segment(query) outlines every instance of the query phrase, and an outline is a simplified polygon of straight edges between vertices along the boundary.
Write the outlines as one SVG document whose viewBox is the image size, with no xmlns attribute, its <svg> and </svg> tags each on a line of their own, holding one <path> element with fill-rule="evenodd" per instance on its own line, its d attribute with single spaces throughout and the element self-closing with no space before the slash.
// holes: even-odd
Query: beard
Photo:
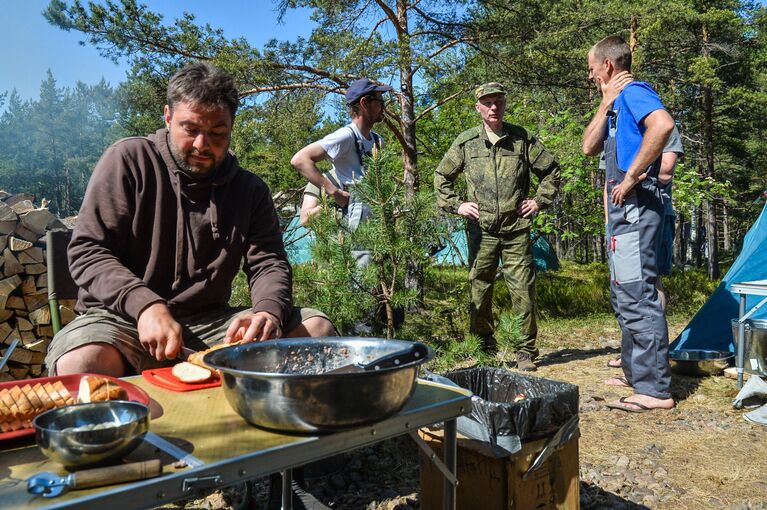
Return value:
<svg viewBox="0 0 767 510">
<path fill-rule="evenodd" d="M 211 151 L 205 151 L 201 152 L 194 148 L 187 151 L 183 151 L 176 146 L 172 136 L 168 135 L 168 140 L 171 153 L 178 167 L 188 175 L 197 178 L 203 177 L 209 174 L 220 165 L 221 161 L 218 161 L 215 156 Z M 207 165 L 189 163 L 190 156 L 200 156 L 209 158 L 211 162 Z"/>
</svg>

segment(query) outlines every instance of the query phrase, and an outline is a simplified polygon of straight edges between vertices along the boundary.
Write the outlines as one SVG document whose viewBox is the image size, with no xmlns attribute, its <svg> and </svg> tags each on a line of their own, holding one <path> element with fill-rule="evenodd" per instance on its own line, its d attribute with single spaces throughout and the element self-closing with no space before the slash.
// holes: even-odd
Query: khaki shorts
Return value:
<svg viewBox="0 0 767 510">
<path fill-rule="evenodd" d="M 57 360 L 67 352 L 91 343 L 104 343 L 115 347 L 137 374 L 145 370 L 174 364 L 176 360 L 157 361 L 144 350 L 138 339 L 136 324 L 132 321 L 104 309 L 94 308 L 76 318 L 55 335 L 49 347 L 45 362 L 49 370 L 49 375 L 56 375 L 55 368 Z M 251 308 L 223 308 L 213 312 L 180 315 L 175 318 L 182 326 L 182 336 L 185 346 L 195 350 L 203 350 L 223 341 L 228 327 L 233 318 L 239 314 L 249 312 Z M 307 319 L 315 317 L 329 318 L 317 309 L 294 307 L 291 315 L 285 323 L 283 330 L 287 335 Z"/>
</svg>

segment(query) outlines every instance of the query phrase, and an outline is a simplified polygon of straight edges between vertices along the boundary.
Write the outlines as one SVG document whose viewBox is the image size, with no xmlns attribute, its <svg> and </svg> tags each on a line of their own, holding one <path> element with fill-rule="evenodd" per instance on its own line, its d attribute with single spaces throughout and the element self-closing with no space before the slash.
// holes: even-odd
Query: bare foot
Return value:
<svg viewBox="0 0 767 510">
<path fill-rule="evenodd" d="M 623 397 L 619 400 L 608 403 L 606 407 L 620 410 L 639 413 L 657 409 L 668 410 L 674 408 L 675 404 L 674 399 L 662 399 L 640 394 L 635 394 L 629 397 Z"/>
<path fill-rule="evenodd" d="M 622 366 L 622 362 L 621 358 L 615 358 L 617 359 L 612 359 L 608 360 L 607 365 L 608 367 L 613 368 L 621 368 Z"/>
<path fill-rule="evenodd" d="M 614 386 L 625 387 L 629 388 L 632 387 L 625 377 L 621 376 L 622 377 L 618 377 L 610 378 L 604 381 L 604 384 Z"/>
</svg>

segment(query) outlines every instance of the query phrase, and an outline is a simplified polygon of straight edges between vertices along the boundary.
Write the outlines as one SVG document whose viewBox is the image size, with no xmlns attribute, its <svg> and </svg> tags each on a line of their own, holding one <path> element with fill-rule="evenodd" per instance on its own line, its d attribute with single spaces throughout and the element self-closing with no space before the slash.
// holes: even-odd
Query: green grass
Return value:
<svg viewBox="0 0 767 510">
<path fill-rule="evenodd" d="M 466 268 L 450 267 L 429 267 L 425 272 L 424 309 L 407 313 L 406 322 L 396 334 L 397 338 L 422 341 L 432 346 L 438 353 L 433 369 L 441 371 L 459 366 L 501 363 L 481 352 L 479 340 L 468 335 L 468 307 L 469 293 L 468 272 Z M 553 349 L 566 347 L 560 340 L 592 332 L 597 334 L 609 324 L 612 335 L 612 310 L 609 300 L 608 273 L 606 264 L 593 263 L 586 265 L 563 261 L 561 270 L 554 272 L 538 273 L 536 290 L 539 318 L 538 322 L 542 347 Z M 720 282 L 709 282 L 704 270 L 676 271 L 672 276 L 663 279 L 668 293 L 670 320 L 686 321 L 705 301 Z M 515 342 L 515 324 L 508 291 L 502 278 L 495 283 L 494 310 L 499 319 L 497 337 L 502 350 Z M 294 282 L 294 289 L 297 304 L 303 306 L 317 306 L 311 300 L 314 285 L 308 282 L 311 274 L 296 268 Z M 244 275 L 240 274 L 234 284 L 231 305 L 246 306 L 250 300 Z M 322 310 L 332 317 L 335 309 Z"/>
<path fill-rule="evenodd" d="M 721 281 L 709 281 L 705 269 L 694 269 L 696 270 L 676 271 L 670 276 L 663 277 L 663 284 L 667 291 L 668 297 L 668 314 L 681 314 L 692 315 L 701 307 L 717 287 Z"/>
</svg>

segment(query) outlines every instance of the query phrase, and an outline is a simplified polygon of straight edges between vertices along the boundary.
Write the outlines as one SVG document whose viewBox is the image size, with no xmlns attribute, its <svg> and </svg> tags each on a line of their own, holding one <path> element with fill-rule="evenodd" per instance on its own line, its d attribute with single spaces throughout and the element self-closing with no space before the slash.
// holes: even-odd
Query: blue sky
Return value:
<svg viewBox="0 0 767 510">
<path fill-rule="evenodd" d="M 82 46 L 77 43 L 85 38 L 78 32 L 66 32 L 47 23 L 41 14 L 48 4 L 48 0 L 2 0 L 3 22 L 0 34 L 0 48 L 4 49 L 0 55 L 0 93 L 16 89 L 23 99 L 38 99 L 40 82 L 45 79 L 47 70 L 51 70 L 59 87 L 72 87 L 78 81 L 94 85 L 103 77 L 113 85 L 124 80 L 127 65 L 123 62 L 119 66 L 100 56 L 94 48 L 88 45 Z M 208 23 L 215 28 L 222 28 L 226 38 L 245 37 L 253 46 L 260 47 L 270 39 L 293 40 L 300 35 L 308 35 L 313 27 L 309 10 L 290 11 L 283 25 L 278 25 L 274 1 L 267 0 L 139 0 L 151 10 L 164 15 L 164 23 L 169 24 L 184 11 L 193 13 L 200 24 Z"/>
</svg>

